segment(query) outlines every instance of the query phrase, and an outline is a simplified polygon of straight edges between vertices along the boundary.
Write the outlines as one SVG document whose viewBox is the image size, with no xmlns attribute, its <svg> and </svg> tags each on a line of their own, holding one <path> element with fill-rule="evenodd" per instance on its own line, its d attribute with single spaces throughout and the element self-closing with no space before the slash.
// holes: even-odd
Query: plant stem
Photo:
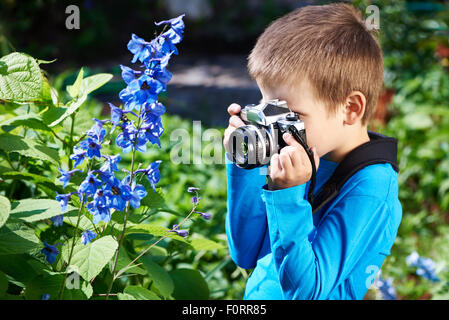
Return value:
<svg viewBox="0 0 449 320">
<path fill-rule="evenodd" d="M 51 129 L 51 132 L 55 137 L 56 138 L 62 142 L 64 146 L 67 146 L 68 148 L 68 146 L 67 142 L 57 135 L 55 131 L 54 133 L 54 130 Z"/>
<path fill-rule="evenodd" d="M 126 266 L 119 271 L 116 276 L 116 278 L 120 276 L 122 274 L 128 269 L 135 266 L 130 266 L 135 262 L 147 252 L 163 239 L 167 238 L 171 231 L 167 231 L 167 233 L 162 237 L 155 242 L 142 252 L 133 260 Z M 198 205 L 194 205 L 190 213 L 186 216 L 182 222 L 178 224 L 178 226 L 174 229 L 179 229 L 179 228 L 193 213 L 197 206 Z"/>
<path fill-rule="evenodd" d="M 81 198 L 81 202 L 80 207 L 78 213 L 77 221 L 75 229 L 71 247 L 67 263 L 67 267 L 70 266 L 71 261 L 75 244 L 76 236 L 80 221 L 81 215 L 82 210 L 84 205 L 84 193 Z M 64 291 L 66 279 L 67 279 L 67 272 L 65 272 L 64 278 L 60 289 L 59 298 L 57 299 L 61 300 Z"/>
<path fill-rule="evenodd" d="M 125 211 L 123 229 L 120 237 L 118 246 L 116 254 L 114 261 L 112 272 L 112 276 L 108 289 L 105 300 L 108 300 L 113 284 L 116 278 L 115 274 L 119 255 L 120 251 L 124 238 L 126 230 L 126 228 L 128 213 L 130 202 L 128 201 Z M 130 178 L 129 185 L 131 186 L 132 184 L 134 172 L 135 156 L 137 140 L 138 132 L 140 130 L 141 122 L 141 118 L 139 118 L 137 131 L 136 136 L 134 140 L 134 144 L 132 152 L 132 158 L 131 165 Z M 140 106 L 139 114 L 140 116 L 141 111 L 141 107 Z"/>
<path fill-rule="evenodd" d="M 69 148 L 68 154 L 71 154 L 73 147 L 73 137 L 74 127 L 75 119 L 75 115 L 74 112 L 71 116 L 72 121 L 71 126 L 70 137 L 70 141 L 68 146 Z M 68 162 L 69 171 L 72 170 L 73 166 L 72 158 L 71 160 L 69 156 L 69 164 Z"/>
</svg>

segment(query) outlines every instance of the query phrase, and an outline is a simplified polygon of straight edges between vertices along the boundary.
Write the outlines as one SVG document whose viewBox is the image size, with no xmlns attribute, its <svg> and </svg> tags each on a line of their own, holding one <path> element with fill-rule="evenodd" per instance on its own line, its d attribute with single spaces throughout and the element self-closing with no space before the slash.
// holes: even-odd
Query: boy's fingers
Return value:
<svg viewBox="0 0 449 320">
<path fill-rule="evenodd" d="M 286 150 L 283 152 L 282 153 L 283 148 L 279 156 L 280 162 L 283 169 L 286 172 L 292 173 L 293 171 L 293 166 L 291 157 L 290 153 Z"/>
<path fill-rule="evenodd" d="M 270 160 L 270 176 L 273 180 L 278 177 L 279 173 L 282 169 L 282 168 L 279 161 L 279 153 L 278 155 L 277 153 L 273 155 Z"/>
<path fill-rule="evenodd" d="M 241 106 L 235 103 L 234 103 L 230 105 L 227 110 L 228 112 L 231 116 L 236 115 L 241 111 Z"/>
<path fill-rule="evenodd" d="M 240 117 L 234 115 L 229 118 L 229 125 L 234 127 L 237 128 L 241 126 L 244 126 L 245 124 Z"/>
<path fill-rule="evenodd" d="M 289 154 L 290 160 L 293 168 L 291 169 L 296 170 L 302 166 L 301 151 L 302 153 L 303 147 L 301 146 L 297 147 L 291 146 L 287 146 L 281 149 L 281 153 L 284 152 L 288 154 Z"/>
<path fill-rule="evenodd" d="M 226 141 L 230 138 L 229 137 L 231 134 L 235 129 L 234 127 L 230 126 L 229 126 L 225 129 L 224 136 L 224 141 Z"/>
<path fill-rule="evenodd" d="M 283 136 L 284 141 L 290 146 L 298 147 L 302 149 L 303 151 L 303 147 L 291 134 L 287 133 L 284 133 Z M 316 150 L 316 147 L 311 148 L 311 149 L 313 153 L 316 167 L 316 169 L 318 169 L 319 161 L 319 157 Z M 293 165 L 296 166 L 297 164 L 296 160 L 295 162 L 295 157 L 293 157 Z M 287 148 L 289 147 L 284 147 Z"/>
<path fill-rule="evenodd" d="M 284 141 L 289 145 L 292 146 L 297 146 L 302 147 L 300 143 L 289 133 L 284 133 L 283 136 Z"/>
</svg>

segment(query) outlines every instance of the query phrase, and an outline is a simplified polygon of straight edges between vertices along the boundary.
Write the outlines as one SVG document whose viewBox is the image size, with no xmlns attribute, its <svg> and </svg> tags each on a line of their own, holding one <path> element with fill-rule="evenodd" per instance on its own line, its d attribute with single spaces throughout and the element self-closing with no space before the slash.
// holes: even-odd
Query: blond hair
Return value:
<svg viewBox="0 0 449 320">
<path fill-rule="evenodd" d="M 279 18 L 271 23 L 259 37 L 248 58 L 248 71 L 252 78 L 268 86 L 280 83 L 293 86 L 305 78 L 311 82 L 315 96 L 328 106 L 328 113 L 334 114 L 338 106 L 342 104 L 351 92 L 357 90 L 363 93 L 366 98 L 366 106 L 362 121 L 363 125 L 371 119 L 375 113 L 379 94 L 382 87 L 383 77 L 383 60 L 381 48 L 373 32 L 369 31 L 362 19 L 361 13 L 352 6 L 342 3 L 336 3 L 320 6 L 306 6 L 295 10 Z"/>
</svg>

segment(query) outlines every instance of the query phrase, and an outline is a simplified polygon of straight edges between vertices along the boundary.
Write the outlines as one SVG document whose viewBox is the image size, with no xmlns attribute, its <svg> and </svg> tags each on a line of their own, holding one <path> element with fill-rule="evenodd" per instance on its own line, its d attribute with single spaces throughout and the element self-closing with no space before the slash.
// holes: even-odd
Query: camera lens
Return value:
<svg viewBox="0 0 449 320">
<path fill-rule="evenodd" d="M 244 126 L 238 128 L 231 133 L 228 144 L 228 149 L 234 163 L 238 166 L 245 169 L 249 169 L 262 166 L 268 163 L 270 158 L 273 153 L 275 146 L 273 138 L 265 128 L 252 125 Z"/>
</svg>

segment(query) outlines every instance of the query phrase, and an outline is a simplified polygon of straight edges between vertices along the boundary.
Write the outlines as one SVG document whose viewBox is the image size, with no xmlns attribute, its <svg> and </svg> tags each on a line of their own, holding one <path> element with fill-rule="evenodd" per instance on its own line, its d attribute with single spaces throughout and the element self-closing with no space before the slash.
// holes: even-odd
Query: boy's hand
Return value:
<svg viewBox="0 0 449 320">
<path fill-rule="evenodd" d="M 231 117 L 229 119 L 229 125 L 226 129 L 224 135 L 223 143 L 226 151 L 227 152 L 229 153 L 229 150 L 227 150 L 227 146 L 229 139 L 230 134 L 237 128 L 245 125 L 244 123 L 238 115 L 241 110 L 241 106 L 235 103 L 234 103 L 229 106 L 227 110 Z"/>
<path fill-rule="evenodd" d="M 270 162 L 268 184 L 268 188 L 271 190 L 283 189 L 303 184 L 310 180 L 312 176 L 312 166 L 308 156 L 302 145 L 298 142 L 295 139 L 291 134 L 285 133 L 283 136 L 284 141 L 289 145 L 281 149 L 279 154 L 275 154 L 271 157 Z M 312 147 L 312 151 L 314 155 L 316 168 L 318 171 L 319 161 L 319 157 L 316 151 L 316 147 Z"/>
</svg>

